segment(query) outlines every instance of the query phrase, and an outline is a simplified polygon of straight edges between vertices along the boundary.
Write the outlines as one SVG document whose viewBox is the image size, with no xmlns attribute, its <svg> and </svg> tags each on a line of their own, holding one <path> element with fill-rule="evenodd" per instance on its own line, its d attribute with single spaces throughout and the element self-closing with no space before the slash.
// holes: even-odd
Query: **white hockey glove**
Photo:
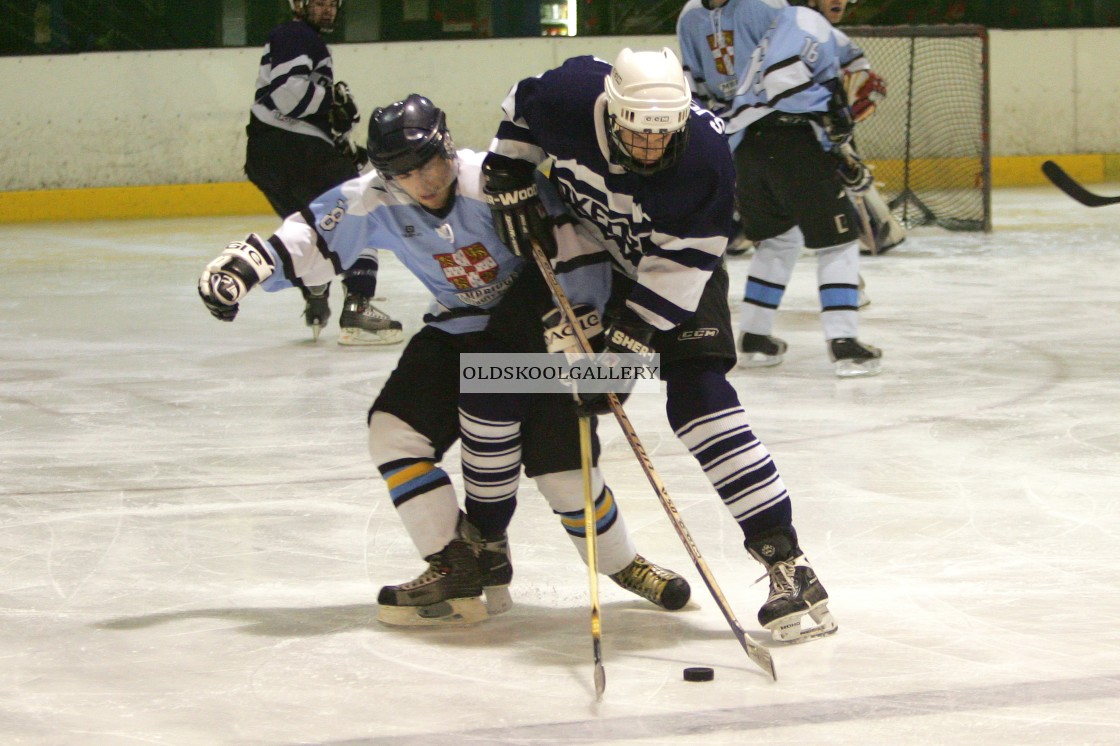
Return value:
<svg viewBox="0 0 1120 746">
<path fill-rule="evenodd" d="M 865 193 L 873 184 L 873 176 L 870 170 L 857 154 L 850 144 L 845 144 L 832 151 L 835 155 L 838 162 L 837 175 L 843 186 L 850 192 L 857 194 Z"/>
<path fill-rule="evenodd" d="M 572 324 L 567 321 L 559 309 L 554 308 L 543 315 L 544 337 L 546 348 L 549 353 L 563 353 L 571 359 L 577 359 L 582 352 Z M 591 347 L 591 352 L 600 352 L 603 348 L 603 329 L 599 313 L 595 308 L 585 304 L 576 304 L 572 309 L 576 315 L 576 319 Z"/>
<path fill-rule="evenodd" d="M 536 242 L 548 258 L 556 257 L 557 248 L 551 222 L 541 201 L 534 175 L 537 166 L 529 162 L 489 152 L 484 161 L 482 171 L 484 196 L 491 210 L 495 229 L 499 237 L 512 253 L 524 257 L 532 257 L 531 243 Z"/>
<path fill-rule="evenodd" d="M 336 143 L 343 139 L 347 138 L 354 125 L 360 121 L 360 115 L 358 109 L 348 86 L 344 81 L 336 81 L 332 89 L 332 103 L 329 114 L 330 123 L 333 137 Z"/>
<path fill-rule="evenodd" d="M 273 274 L 274 267 L 268 254 L 245 242 L 233 242 L 216 258 L 205 267 L 199 280 L 198 291 L 203 302 L 214 317 L 222 321 L 233 322 L 239 309 L 238 302 L 257 284 Z M 250 235 L 250 239 L 260 241 L 259 237 Z"/>
<path fill-rule="evenodd" d="M 870 70 L 862 70 L 851 73 L 844 73 L 844 83 L 847 97 L 850 104 L 853 121 L 857 123 L 864 121 L 874 114 L 878 103 L 885 99 L 887 94 L 887 87 L 884 79 Z"/>
</svg>

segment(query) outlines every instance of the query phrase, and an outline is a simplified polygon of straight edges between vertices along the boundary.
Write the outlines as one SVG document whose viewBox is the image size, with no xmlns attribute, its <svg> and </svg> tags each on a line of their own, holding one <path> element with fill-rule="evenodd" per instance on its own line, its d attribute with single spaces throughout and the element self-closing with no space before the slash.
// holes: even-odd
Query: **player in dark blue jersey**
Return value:
<svg viewBox="0 0 1120 746">
<path fill-rule="evenodd" d="M 345 83 L 334 81 L 332 57 L 322 35 L 331 31 L 342 0 L 289 0 L 295 18 L 271 31 L 261 59 L 247 134 L 245 174 L 262 192 L 281 219 L 305 209 L 314 197 L 356 176 L 365 160 L 364 151 L 354 148 L 348 134 L 358 120 L 357 109 Z M 403 339 L 402 326 L 373 305 L 378 269 L 376 252 L 371 251 L 357 260 L 342 280 L 347 294 L 340 320 L 339 345 L 378 345 L 399 343 Z M 329 315 L 329 283 L 302 288 L 306 303 L 305 320 L 316 340 Z"/>
<path fill-rule="evenodd" d="M 620 352 L 653 351 L 660 352 L 669 423 L 697 460 L 745 534 L 745 547 L 769 569 L 771 591 L 758 619 L 780 640 L 791 641 L 836 630 L 827 608 L 828 596 L 798 545 L 789 494 L 765 445 L 755 436 L 726 373 L 735 363 L 736 353 L 728 303 L 728 279 L 723 257 L 732 223 L 734 172 L 721 121 L 709 112 L 692 106 L 689 88 L 679 61 L 670 49 L 636 52 L 625 48 L 612 65 L 592 57 L 575 57 L 557 68 L 517 83 L 503 103 L 504 116 L 483 169 L 512 174 L 519 160 L 535 165 L 551 160 L 551 177 L 569 208 L 600 244 L 614 269 L 614 288 L 607 312 L 606 348 Z M 487 192 L 510 247 L 524 254 L 531 240 L 540 242 L 530 206 L 517 189 L 487 184 Z M 602 411 L 605 403 L 592 395 L 583 401 L 587 411 Z M 803 631 L 800 620 L 809 613 L 818 626 Z"/>
<path fill-rule="evenodd" d="M 533 479 L 586 562 L 579 435 L 575 405 L 568 395 L 459 394 L 460 353 L 545 352 L 540 318 L 555 309 L 535 266 L 510 252 L 497 235 L 480 187 L 481 153 L 455 149 L 442 110 L 417 93 L 372 113 L 367 146 L 375 169 L 315 198 L 306 210 L 292 215 L 267 239 L 254 234 L 228 248 L 203 271 L 198 291 L 215 317 L 232 322 L 240 300 L 254 285 L 272 291 L 327 281 L 371 248 L 391 251 L 433 294 L 424 328 L 412 337 L 369 413 L 369 451 L 388 486 L 392 503 L 428 568 L 415 580 L 380 589 L 378 619 L 389 624 L 409 626 L 469 623 L 508 609 L 512 568 L 505 531 L 514 512 L 521 469 Z M 598 532 L 598 569 L 620 586 L 666 609 L 679 609 L 688 602 L 688 581 L 638 555 L 621 513 L 597 466 L 592 468 Z M 574 301 L 601 305 L 604 287 L 602 265 L 560 269 Z M 462 433 L 466 515 L 460 511 L 452 482 L 439 462 Z"/>
</svg>

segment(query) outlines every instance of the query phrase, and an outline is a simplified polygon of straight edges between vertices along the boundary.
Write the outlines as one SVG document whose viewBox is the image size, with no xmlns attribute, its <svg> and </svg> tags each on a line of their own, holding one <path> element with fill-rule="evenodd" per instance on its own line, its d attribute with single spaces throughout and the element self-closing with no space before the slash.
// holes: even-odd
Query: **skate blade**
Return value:
<svg viewBox="0 0 1120 746">
<path fill-rule="evenodd" d="M 377 621 L 389 626 L 406 627 L 464 626 L 477 623 L 488 618 L 489 613 L 479 597 L 450 599 L 425 606 L 397 606 L 379 605 Z"/>
<path fill-rule="evenodd" d="M 802 628 L 801 622 L 803 614 L 780 620 L 769 626 L 774 641 L 786 644 L 796 644 L 831 635 L 837 631 L 838 627 L 824 603 L 809 611 L 809 618 L 818 625 L 814 627 Z"/>
<path fill-rule="evenodd" d="M 398 344 L 403 341 L 403 331 L 394 329 L 384 330 L 372 332 L 357 328 L 342 328 L 338 340 L 338 345 L 349 346 L 378 346 Z"/>
<path fill-rule="evenodd" d="M 486 602 L 486 607 L 490 616 L 498 615 L 509 611 L 512 607 L 512 601 L 508 586 L 491 586 L 489 587 L 484 587 L 484 591 Z"/>
<path fill-rule="evenodd" d="M 837 377 L 843 378 L 866 377 L 877 375 L 881 372 L 881 360 L 877 358 L 873 358 L 862 361 L 857 361 L 848 359 L 836 361 L 835 366 L 835 373 Z"/>
<path fill-rule="evenodd" d="M 740 353 L 737 365 L 743 369 L 773 367 L 779 365 L 783 360 L 783 355 L 766 355 L 762 353 Z"/>
</svg>

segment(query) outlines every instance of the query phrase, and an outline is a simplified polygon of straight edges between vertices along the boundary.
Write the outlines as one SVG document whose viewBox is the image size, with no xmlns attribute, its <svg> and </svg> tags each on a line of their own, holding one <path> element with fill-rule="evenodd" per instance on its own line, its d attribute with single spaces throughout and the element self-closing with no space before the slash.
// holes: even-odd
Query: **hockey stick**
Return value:
<svg viewBox="0 0 1120 746">
<path fill-rule="evenodd" d="M 673 526 L 717 605 L 749 658 L 776 680 L 776 672 L 770 651 L 761 645 L 746 632 L 736 618 L 714 576 L 689 533 L 630 421 L 615 394 L 608 391 L 607 398 L 611 409 L 623 433 L 660 501 Z M 550 288 L 564 317 L 572 326 L 574 334 L 582 350 L 586 353 L 591 353 L 591 347 L 579 324 L 577 317 L 553 270 L 550 262 L 539 245 L 534 241 L 532 245 L 533 258 Z"/>
<path fill-rule="evenodd" d="M 592 453 L 590 417 L 580 415 L 579 421 L 581 466 L 583 478 L 585 525 L 585 535 L 587 547 L 587 564 L 589 572 L 589 584 L 591 607 L 591 625 L 594 661 L 594 679 L 597 702 L 601 701 L 606 685 L 605 669 L 602 661 L 601 638 L 601 612 L 599 600 L 598 577 L 596 512 L 592 484 Z"/>
<path fill-rule="evenodd" d="M 1095 194 L 1087 190 L 1067 173 L 1055 162 L 1048 160 L 1042 164 L 1042 171 L 1054 185 L 1066 194 L 1078 202 L 1088 207 L 1098 207 L 1120 203 L 1120 196 L 1110 197 Z"/>
</svg>

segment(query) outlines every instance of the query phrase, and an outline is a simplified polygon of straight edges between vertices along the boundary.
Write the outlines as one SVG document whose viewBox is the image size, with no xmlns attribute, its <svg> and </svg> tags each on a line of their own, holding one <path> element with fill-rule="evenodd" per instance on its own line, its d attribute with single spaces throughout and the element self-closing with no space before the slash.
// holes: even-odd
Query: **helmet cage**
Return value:
<svg viewBox="0 0 1120 746">
<path fill-rule="evenodd" d="M 629 49 L 622 50 L 605 80 L 606 108 L 605 112 L 609 146 L 614 160 L 631 172 L 647 175 L 670 168 L 678 162 L 687 147 L 689 118 L 691 106 L 691 92 L 679 62 L 670 49 L 664 48 L 658 52 L 634 52 Z M 651 162 L 643 151 L 634 152 L 623 142 L 623 129 L 636 133 L 671 134 L 659 158 Z"/>
<path fill-rule="evenodd" d="M 419 169 L 437 155 L 449 160 L 456 158 L 454 144 L 446 124 L 446 118 L 443 112 L 424 96 L 417 94 L 412 94 L 406 99 L 375 110 L 370 121 L 367 142 L 367 149 L 371 164 L 384 176 L 390 178 Z"/>
</svg>

